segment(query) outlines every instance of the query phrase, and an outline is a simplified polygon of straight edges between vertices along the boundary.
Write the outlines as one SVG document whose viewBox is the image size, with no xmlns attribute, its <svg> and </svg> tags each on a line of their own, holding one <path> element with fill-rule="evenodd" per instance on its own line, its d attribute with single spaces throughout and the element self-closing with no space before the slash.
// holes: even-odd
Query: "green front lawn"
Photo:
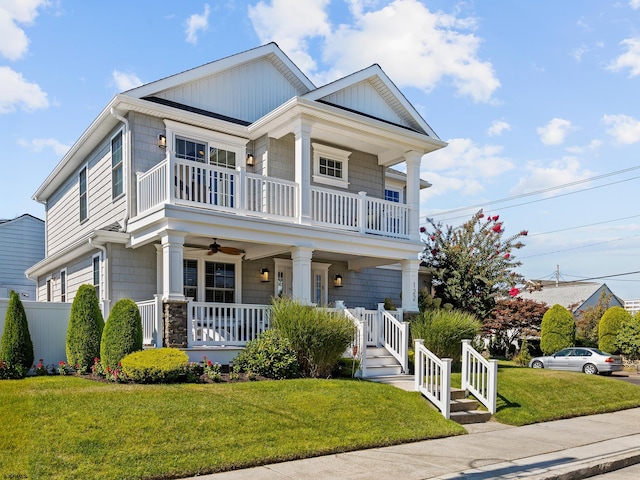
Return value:
<svg viewBox="0 0 640 480">
<path fill-rule="evenodd" d="M 79 479 L 166 478 L 187 476 L 284 460 L 465 433 L 463 427 L 445 419 L 416 393 L 409 393 L 390 386 L 361 381 L 339 380 L 307 380 L 269 381 L 227 384 L 128 385 L 100 383 L 74 377 L 37 377 L 21 380 L 0 380 L 0 478 Z"/>
<path fill-rule="evenodd" d="M 640 407 L 640 387 L 614 378 L 575 372 L 566 372 L 542 369 L 521 368 L 505 364 L 499 366 L 498 385 L 497 412 L 494 417 L 499 422 L 512 425 L 523 425 L 560 419 L 616 411 L 634 407 Z"/>
</svg>

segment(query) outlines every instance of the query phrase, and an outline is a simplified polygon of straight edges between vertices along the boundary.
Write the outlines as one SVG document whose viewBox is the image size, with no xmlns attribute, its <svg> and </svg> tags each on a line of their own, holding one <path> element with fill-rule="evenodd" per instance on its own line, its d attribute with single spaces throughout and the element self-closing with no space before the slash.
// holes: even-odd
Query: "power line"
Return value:
<svg viewBox="0 0 640 480">
<path fill-rule="evenodd" d="M 599 279 L 612 278 L 620 276 L 624 276 L 638 274 L 640 273 L 640 271 L 632 271 L 634 272 L 619 273 L 621 274 L 606 275 L 602 276 L 581 278 L 581 280 L 570 281 L 566 282 L 568 281 L 563 282 L 563 284 L 572 283 L 578 283 L 582 281 L 596 280 Z"/>
<path fill-rule="evenodd" d="M 519 259 L 531 258 L 541 256 L 564 252 L 574 250 L 605 244 L 636 237 L 640 236 L 640 233 L 635 235 L 627 236 L 601 242 L 584 245 L 560 250 L 525 256 L 519 257 Z"/>
<path fill-rule="evenodd" d="M 499 208 L 498 210 L 504 210 L 530 204 L 553 199 L 592 190 L 633 180 L 640 178 L 640 176 L 638 176 L 618 181 L 583 189 L 556 195 L 551 197 L 546 197 L 544 198 L 521 203 L 507 206 Z M 440 220 L 443 222 L 456 219 L 463 218 L 468 218 L 464 214 L 463 216 L 451 217 L 446 219 Z M 468 207 L 466 208 L 457 210 L 467 210 L 475 207 Z M 443 215 L 442 211 L 436 215 Z M 501 201 L 506 201 L 509 199 L 505 199 Z M 424 216 L 425 219 L 430 217 Z"/>
<path fill-rule="evenodd" d="M 600 225 L 607 223 L 611 223 L 617 221 L 640 217 L 640 215 L 631 215 L 633 216 L 622 217 L 620 218 L 603 221 L 593 223 L 579 226 L 569 227 L 562 229 L 552 231 L 535 233 L 529 233 L 528 235 L 529 237 L 548 234 L 555 233 L 583 228 Z"/>
<path fill-rule="evenodd" d="M 597 176 L 551 187 L 503 198 L 474 205 L 447 210 L 430 215 L 433 216 L 437 216 L 450 214 L 500 203 L 545 193 L 552 191 L 570 187 L 595 180 L 596 180 L 640 169 L 640 164 L 629 168 L 607 173 Z M 639 178 L 637 176 L 631 179 Z M 556 197 L 548 197 L 552 199 Z"/>
</svg>

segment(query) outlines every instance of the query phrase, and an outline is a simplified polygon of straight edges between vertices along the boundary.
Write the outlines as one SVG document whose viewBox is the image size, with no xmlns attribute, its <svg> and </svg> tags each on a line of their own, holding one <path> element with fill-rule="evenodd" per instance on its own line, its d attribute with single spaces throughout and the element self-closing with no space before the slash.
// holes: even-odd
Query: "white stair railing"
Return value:
<svg viewBox="0 0 640 480">
<path fill-rule="evenodd" d="M 471 346 L 471 340 L 462 340 L 462 375 L 461 388 L 466 390 L 487 407 L 491 414 L 496 414 L 497 388 L 498 360 L 487 360 Z"/>
<path fill-rule="evenodd" d="M 366 378 L 366 357 L 368 333 L 368 328 L 366 318 L 364 314 L 365 310 L 362 308 L 357 308 L 353 310 L 353 312 L 346 308 L 343 301 L 335 301 L 336 310 L 340 311 L 353 322 L 356 327 L 354 338 L 349 348 L 350 351 L 346 352 L 347 356 L 350 356 L 359 360 L 359 372 L 358 376 L 362 378 Z"/>
<path fill-rule="evenodd" d="M 439 409 L 444 417 L 450 419 L 450 398 L 451 376 L 451 367 L 452 359 L 448 358 L 440 359 L 425 347 L 422 339 L 416 339 L 415 344 L 415 390 L 421 393 Z"/>
<path fill-rule="evenodd" d="M 383 345 L 396 359 L 400 363 L 403 374 L 408 372 L 408 357 L 409 335 L 409 323 L 400 321 L 384 309 L 384 303 L 379 303 L 378 310 L 379 320 L 381 324 L 381 338 Z"/>
</svg>

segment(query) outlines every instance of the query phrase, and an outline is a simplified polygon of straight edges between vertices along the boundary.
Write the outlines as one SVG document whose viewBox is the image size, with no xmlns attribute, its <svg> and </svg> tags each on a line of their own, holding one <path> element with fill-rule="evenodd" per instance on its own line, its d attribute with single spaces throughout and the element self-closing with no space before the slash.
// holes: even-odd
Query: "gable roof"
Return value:
<svg viewBox="0 0 640 480">
<path fill-rule="evenodd" d="M 34 216 L 30 214 L 23 214 L 23 215 L 16 217 L 12 219 L 0 219 L 0 225 L 20 220 L 25 219 L 31 219 L 37 221 L 44 224 L 44 220 L 41 219 Z"/>
<path fill-rule="evenodd" d="M 264 59 L 272 64 L 298 91 L 300 95 L 317 88 L 306 76 L 288 57 L 278 46 L 274 41 L 267 44 L 216 60 L 212 62 L 145 84 L 122 93 L 135 98 L 141 98 L 156 95 L 161 92 L 167 91 L 187 83 L 191 83 L 222 72 L 260 59 Z"/>
<path fill-rule="evenodd" d="M 540 303 L 544 303 L 550 306 L 557 304 L 569 309 L 573 312 L 579 311 L 583 304 L 594 297 L 598 297 L 602 289 L 604 289 L 615 298 L 618 299 L 611 291 L 606 284 L 593 282 L 560 282 L 558 283 L 549 281 L 547 282 L 535 282 L 542 285 L 543 289 L 530 292 L 526 290 L 521 291 L 517 297 L 533 300 Z"/>
</svg>

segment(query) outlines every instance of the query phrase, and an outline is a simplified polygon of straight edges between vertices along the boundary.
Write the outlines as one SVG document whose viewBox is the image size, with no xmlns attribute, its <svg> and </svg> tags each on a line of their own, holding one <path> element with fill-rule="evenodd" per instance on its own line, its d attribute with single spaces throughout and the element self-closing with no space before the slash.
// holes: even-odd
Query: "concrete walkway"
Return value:
<svg viewBox="0 0 640 480">
<path fill-rule="evenodd" d="M 534 480 L 550 479 L 561 480 L 579 479 L 640 463 L 640 407 L 618 412 L 555 421 L 520 427 L 512 427 L 493 422 L 468 426 L 468 435 L 318 457 L 211 475 L 198 476 L 198 480 L 285 480 L 298 479 L 313 480 L 346 479 L 352 480 L 401 479 L 411 480 L 436 479 L 455 479 L 476 480 L 524 478 Z"/>
</svg>

